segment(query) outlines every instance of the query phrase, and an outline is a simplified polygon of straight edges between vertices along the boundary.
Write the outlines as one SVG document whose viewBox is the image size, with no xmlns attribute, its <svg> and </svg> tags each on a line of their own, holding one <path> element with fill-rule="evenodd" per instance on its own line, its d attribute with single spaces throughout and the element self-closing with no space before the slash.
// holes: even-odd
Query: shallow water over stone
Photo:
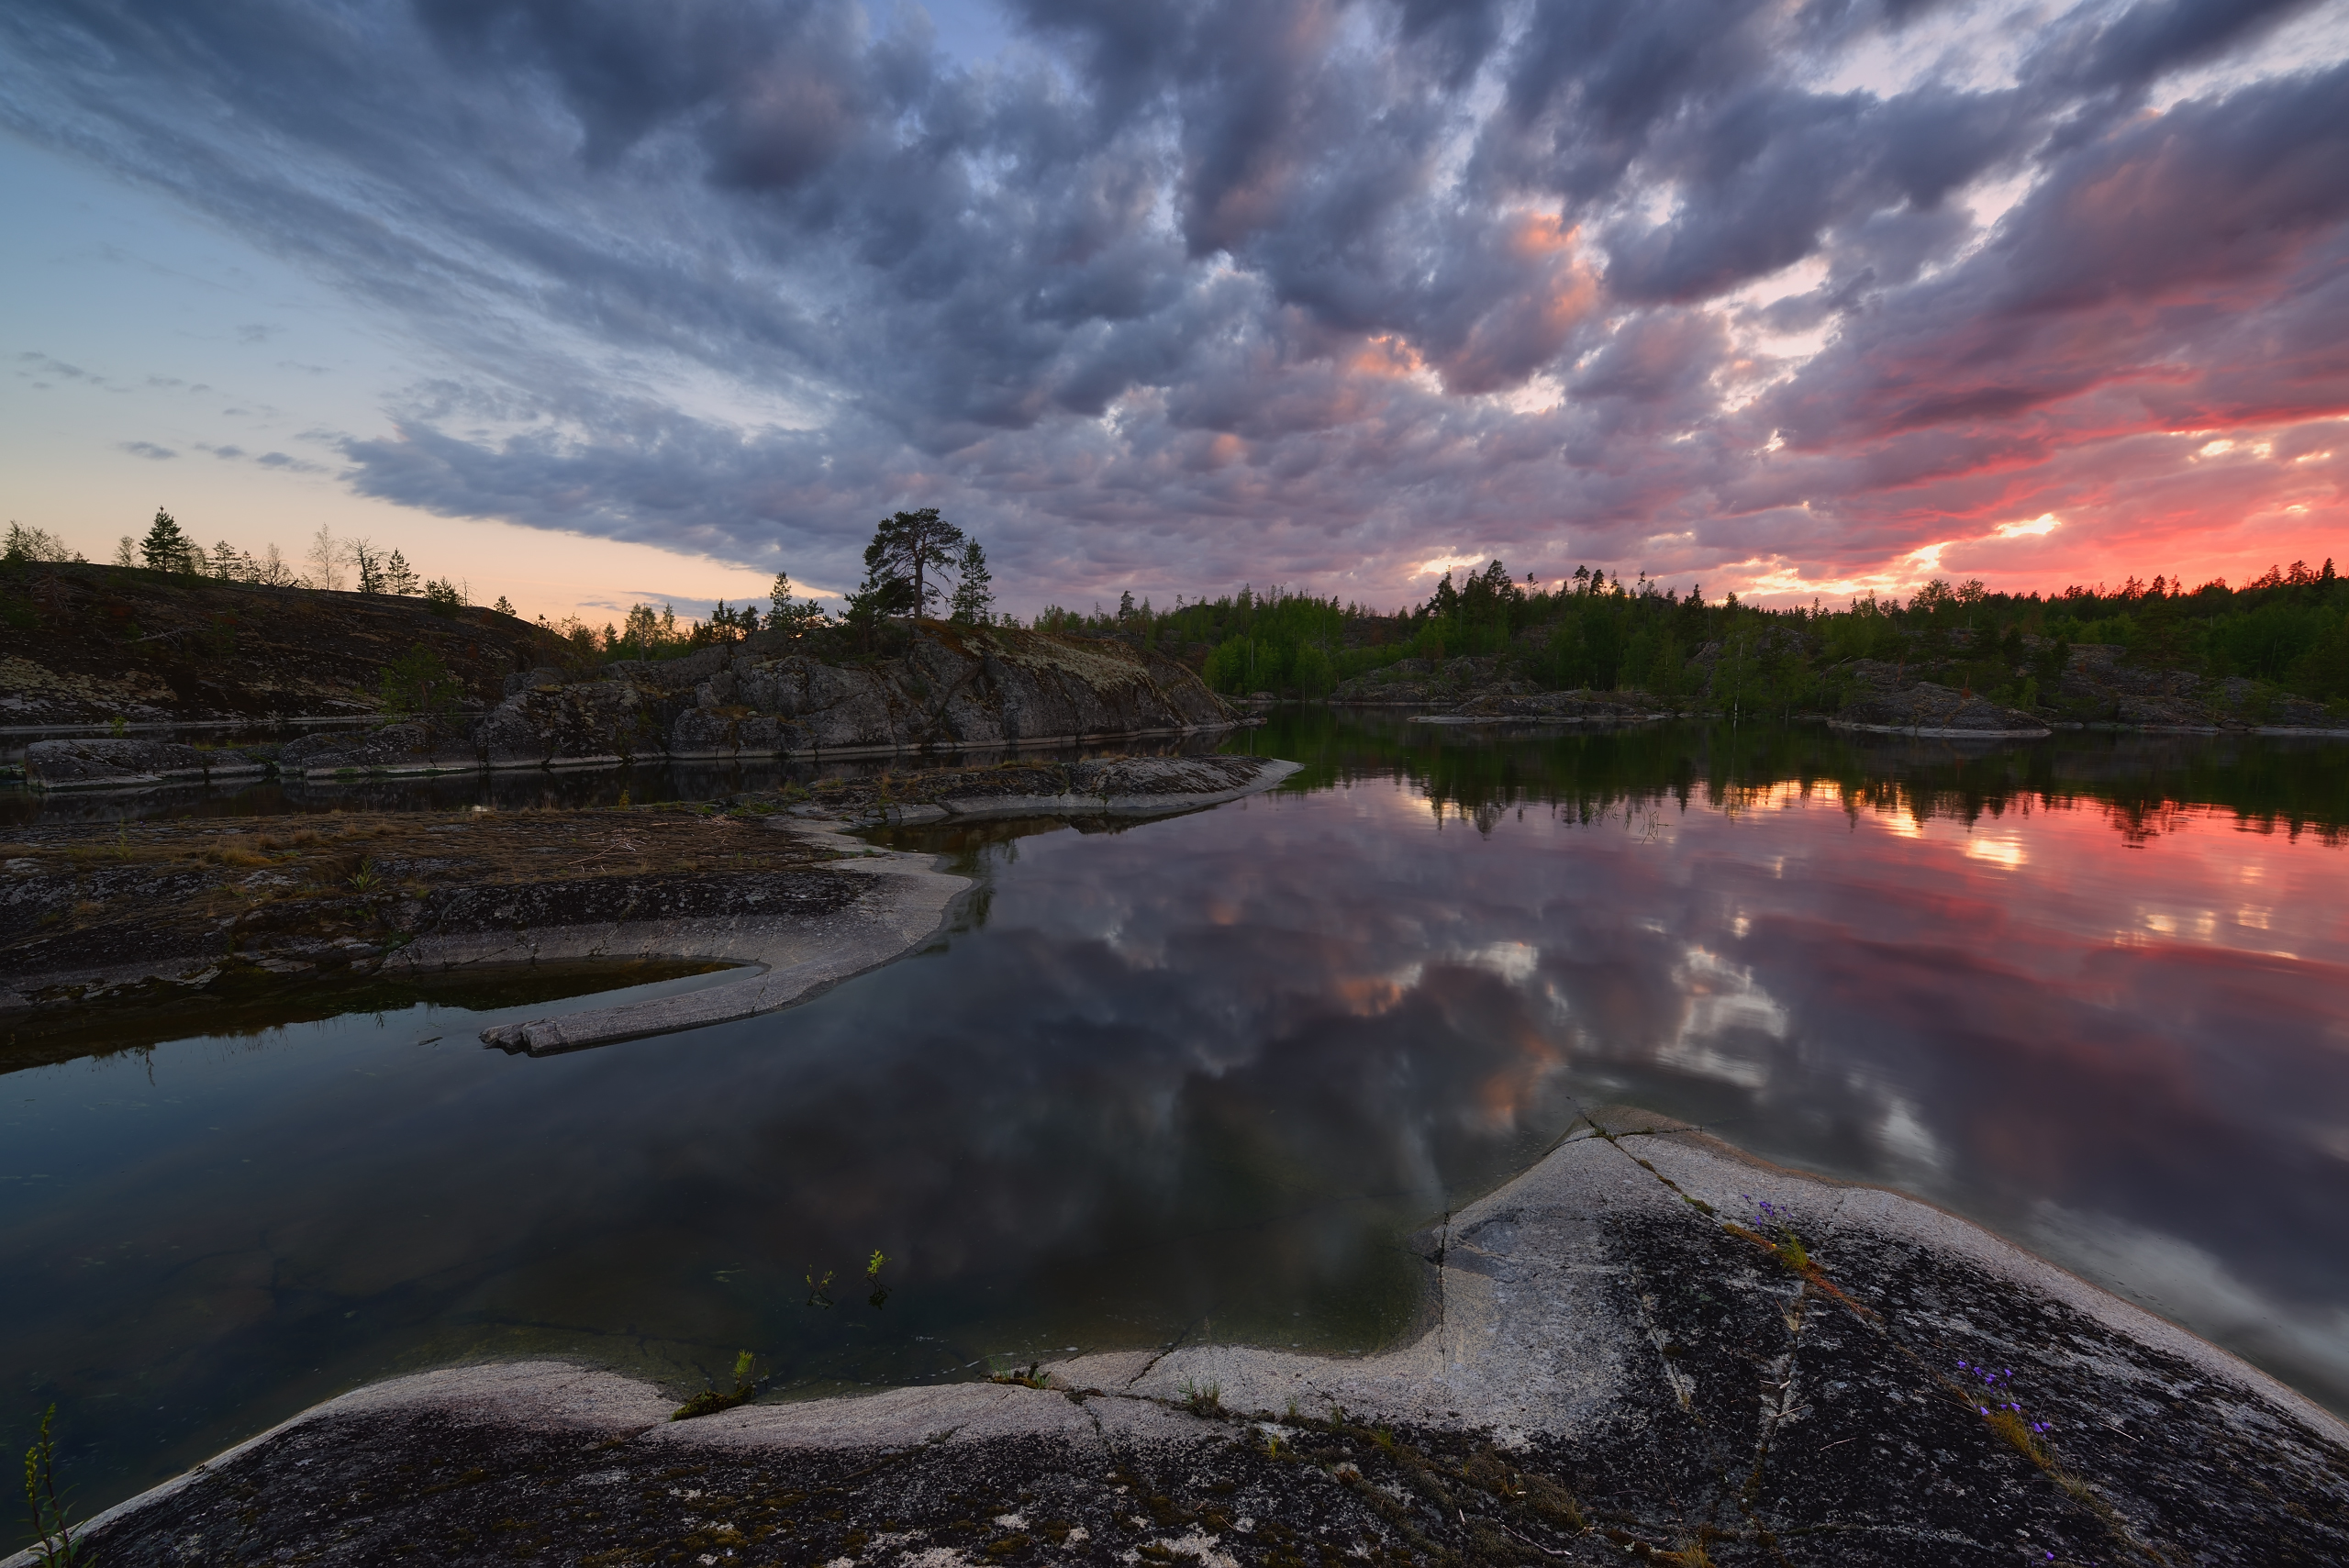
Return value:
<svg viewBox="0 0 2349 1568">
<path fill-rule="evenodd" d="M 475 806 L 497 810 L 564 809 L 677 801 L 706 801 L 825 779 L 867 777 L 886 772 L 990 765 L 1014 756 L 1062 761 L 1105 755 L 1186 755 L 1214 751 L 1225 740 L 1219 732 L 1141 737 L 1088 745 L 855 756 L 747 757 L 738 761 L 649 759 L 614 765 L 466 771 L 423 776 L 316 780 L 277 777 L 230 780 L 214 784 L 177 783 L 139 789 L 34 790 L 21 782 L 24 740 L 0 737 L 0 829 L 42 825 L 275 817 L 355 811 L 462 811 Z M 200 744 L 281 744 L 310 728 L 285 726 L 239 730 L 193 728 L 158 731 L 154 738 Z"/>
<path fill-rule="evenodd" d="M 686 1381 L 755 1350 L 786 1389 L 958 1377 L 1056 1351 L 1208 1337 L 1361 1351 L 1414 1331 L 1423 1268 L 1406 1236 L 1537 1157 L 1586 1105 L 1624 1101 L 1699 1119 L 1765 1157 L 1902 1188 L 1971 1215 L 2349 1409 L 2349 946 L 2343 899 L 2349 750 L 2275 741 L 2084 737 L 1993 751 L 1841 739 L 1818 730 L 1662 728 L 1545 737 L 1446 730 L 1308 709 L 1230 743 L 1309 764 L 1281 794 L 1111 832 L 1000 822 L 919 839 L 980 879 L 952 928 L 926 951 L 782 1015 L 544 1061 L 481 1051 L 472 1035 L 507 1012 L 427 1005 L 0 1075 L 0 1371 L 25 1414 L 54 1398 L 82 1500 L 94 1507 L 357 1381 L 475 1354 L 570 1353 Z"/>
</svg>

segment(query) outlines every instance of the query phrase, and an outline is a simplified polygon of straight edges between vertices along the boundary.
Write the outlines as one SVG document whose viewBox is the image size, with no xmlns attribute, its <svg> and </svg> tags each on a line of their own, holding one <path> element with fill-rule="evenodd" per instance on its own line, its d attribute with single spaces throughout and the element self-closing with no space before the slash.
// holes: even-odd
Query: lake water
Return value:
<svg viewBox="0 0 2349 1568">
<path fill-rule="evenodd" d="M 486 1354 L 571 1354 L 687 1385 L 753 1349 L 786 1391 L 967 1377 L 1041 1354 L 1200 1337 L 1359 1354 L 1420 1326 L 1426 1270 L 1403 1239 L 1538 1157 L 1586 1104 L 1631 1103 L 1698 1120 L 1771 1160 L 1897 1186 L 1960 1211 L 2233 1349 L 2343 1412 L 2349 1398 L 2349 747 L 2280 740 L 2077 736 L 1988 751 L 1770 728 L 1508 736 L 1307 708 L 1229 743 L 1308 764 L 1281 793 L 1113 832 L 1011 823 L 903 837 L 979 879 L 950 929 L 922 951 L 785 1014 L 538 1062 L 482 1050 L 481 1027 L 549 1008 L 492 995 L 373 999 L 373 1011 L 20 1068 L 0 1088 L 0 1438 L 57 1401 L 68 1476 L 99 1507 L 339 1390 L 384 1375 Z"/>
</svg>

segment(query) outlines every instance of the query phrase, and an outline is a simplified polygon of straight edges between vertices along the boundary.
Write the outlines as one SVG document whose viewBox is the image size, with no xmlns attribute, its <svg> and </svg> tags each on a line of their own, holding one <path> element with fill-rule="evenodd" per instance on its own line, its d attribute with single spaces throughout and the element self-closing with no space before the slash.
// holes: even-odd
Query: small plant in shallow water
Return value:
<svg viewBox="0 0 2349 1568">
<path fill-rule="evenodd" d="M 999 1385 L 1015 1385 L 1040 1390 L 1051 1388 L 1051 1374 L 1041 1369 L 1041 1361 L 1033 1361 L 1022 1371 L 1014 1363 L 1007 1369 L 993 1372 L 989 1381 Z"/>
<path fill-rule="evenodd" d="M 738 1353 L 733 1369 L 735 1385 L 731 1393 L 723 1393 L 713 1386 L 694 1396 L 669 1418 L 674 1422 L 717 1413 L 749 1402 L 758 1391 L 758 1381 L 751 1376 L 754 1363 L 753 1352 L 746 1350 Z"/>
<path fill-rule="evenodd" d="M 834 1304 L 829 1294 L 829 1288 L 834 1278 L 834 1272 L 827 1269 L 818 1279 L 811 1266 L 805 1277 L 809 1288 L 807 1306 L 829 1308 Z"/>
<path fill-rule="evenodd" d="M 866 1268 L 866 1278 L 873 1288 L 867 1297 L 868 1305 L 877 1309 L 885 1306 L 889 1295 L 889 1288 L 879 1282 L 878 1276 L 882 1268 L 888 1261 L 883 1251 L 876 1248 L 872 1253 Z"/>
<path fill-rule="evenodd" d="M 52 1404 L 43 1415 L 36 1441 L 27 1451 L 25 1462 L 25 1489 L 37 1540 L 32 1550 L 34 1561 L 44 1568 L 69 1568 L 95 1562 L 85 1541 L 74 1540 L 65 1504 L 55 1479 L 55 1445 L 52 1433 L 56 1407 Z"/>
</svg>

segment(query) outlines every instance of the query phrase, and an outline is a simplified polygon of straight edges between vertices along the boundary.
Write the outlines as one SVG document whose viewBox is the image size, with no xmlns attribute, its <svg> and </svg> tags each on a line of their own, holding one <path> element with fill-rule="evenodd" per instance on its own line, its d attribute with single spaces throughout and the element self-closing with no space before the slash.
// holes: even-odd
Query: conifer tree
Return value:
<svg viewBox="0 0 2349 1568">
<path fill-rule="evenodd" d="M 826 611 L 812 599 L 801 599 L 795 596 L 794 587 L 786 573 L 778 571 L 771 593 L 772 610 L 766 624 L 770 631 L 780 631 L 795 638 L 800 637 L 824 625 L 828 618 Z"/>
<path fill-rule="evenodd" d="M 992 579 L 982 547 L 975 539 L 966 539 L 955 565 L 958 582 L 951 600 L 950 618 L 958 623 L 985 625 L 992 619 Z"/>
<path fill-rule="evenodd" d="M 147 537 L 138 547 L 149 570 L 163 572 L 185 572 L 190 570 L 195 546 L 166 509 L 159 508 Z"/>
<path fill-rule="evenodd" d="M 951 567 L 953 550 L 966 542 L 962 530 L 944 520 L 936 507 L 899 512 L 881 521 L 863 555 L 867 579 L 859 591 L 867 609 L 877 615 L 924 613 L 941 595 L 941 586 L 932 574 Z"/>
</svg>

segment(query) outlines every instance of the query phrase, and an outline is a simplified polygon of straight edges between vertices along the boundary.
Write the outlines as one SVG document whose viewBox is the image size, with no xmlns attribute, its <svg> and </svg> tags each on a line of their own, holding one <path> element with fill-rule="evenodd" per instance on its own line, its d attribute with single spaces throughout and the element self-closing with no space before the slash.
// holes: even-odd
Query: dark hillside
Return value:
<svg viewBox="0 0 2349 1568">
<path fill-rule="evenodd" d="M 568 645 L 542 628 L 477 606 L 437 614 L 420 598 L 266 586 L 102 565 L 13 563 L 0 570 L 0 727 L 171 722 L 359 715 L 376 709 L 384 668 L 419 644 L 435 652 L 463 687 L 466 706 L 498 703 L 509 673 L 564 662 Z"/>
</svg>

